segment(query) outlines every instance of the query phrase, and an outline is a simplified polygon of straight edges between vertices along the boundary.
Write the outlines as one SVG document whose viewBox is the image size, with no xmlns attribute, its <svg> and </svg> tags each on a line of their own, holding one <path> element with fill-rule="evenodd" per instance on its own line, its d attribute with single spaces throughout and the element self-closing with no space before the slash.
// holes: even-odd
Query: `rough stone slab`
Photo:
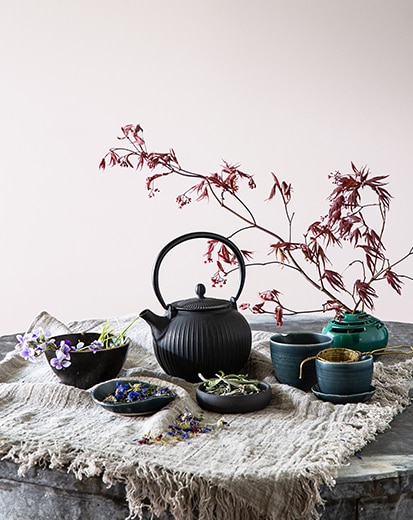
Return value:
<svg viewBox="0 0 413 520">
<path fill-rule="evenodd" d="M 404 455 L 384 455 L 382 456 L 364 456 L 356 462 L 354 461 L 350 464 L 341 468 L 337 483 L 352 482 L 363 482 L 373 480 L 388 478 L 398 478 L 400 474 L 413 476 L 413 455 L 408 456 Z"/>
<path fill-rule="evenodd" d="M 36 467 L 29 470 L 24 476 L 18 475 L 18 465 L 5 461 L 0 461 L 0 520 L 55 520 L 59 518 L 63 520 L 124 520 L 128 517 L 129 513 L 125 498 L 125 488 L 121 483 L 108 488 L 99 478 L 86 478 L 79 481 L 72 475 L 62 470 L 41 469 Z M 172 520 L 173 518 L 167 511 L 159 516 L 151 514 L 148 510 L 144 510 L 140 520 Z"/>
<path fill-rule="evenodd" d="M 60 518 L 75 520 L 103 519 L 110 518 L 114 520 L 125 519 L 129 513 L 124 500 L 125 496 L 124 488 L 121 484 L 108 489 L 99 478 L 91 478 L 80 481 L 62 470 L 49 470 L 36 467 L 29 470 L 25 476 L 18 475 L 18 466 L 12 462 L 0 461 L 0 519 L 27 520 L 29 511 L 35 511 L 38 520 L 55 520 L 57 510 Z"/>
</svg>

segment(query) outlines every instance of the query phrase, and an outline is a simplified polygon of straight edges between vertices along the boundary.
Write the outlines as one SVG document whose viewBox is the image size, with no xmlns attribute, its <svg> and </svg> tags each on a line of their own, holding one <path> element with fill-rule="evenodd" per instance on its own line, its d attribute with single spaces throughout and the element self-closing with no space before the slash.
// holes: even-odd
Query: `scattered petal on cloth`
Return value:
<svg viewBox="0 0 413 520">
<path fill-rule="evenodd" d="M 374 381 L 377 391 L 372 400 L 364 404 L 335 405 L 317 400 L 312 394 L 278 383 L 273 372 L 269 350 L 270 333 L 253 331 L 253 347 L 250 359 L 244 371 L 252 377 L 264 380 L 272 385 L 273 397 L 268 407 L 255 413 L 225 416 L 230 427 L 195 437 L 190 443 L 182 442 L 170 445 L 140 445 L 132 441 L 149 433 L 163 433 L 185 408 L 196 414 L 202 413 L 195 398 L 196 385 L 165 374 L 159 366 L 153 353 L 151 332 L 146 323 L 140 320 L 127 332 L 133 342 L 121 375 L 167 386 L 177 394 L 177 398 L 155 415 L 144 417 L 120 417 L 103 410 L 91 400 L 90 392 L 61 384 L 43 357 L 29 364 L 15 352 L 10 352 L 0 364 L 0 456 L 18 463 L 23 474 L 32 465 L 45 464 L 52 468 L 66 467 L 77 477 L 101 476 L 105 483 L 125 482 L 131 515 L 139 512 L 144 500 L 149 499 L 155 514 L 169 508 L 177 520 L 191 520 L 194 508 L 200 520 L 250 520 L 309 519 L 319 517 L 317 509 L 322 503 L 318 488 L 323 484 L 332 486 L 340 466 L 380 432 L 388 428 L 393 417 L 409 403 L 408 389 L 413 368 L 413 360 L 386 365 L 376 361 Z M 67 331 L 67 327 L 43 311 L 31 325 L 31 329 L 41 326 L 55 334 Z M 69 323 L 70 331 L 100 330 L 106 320 L 87 320 Z M 134 317 L 128 316 L 112 321 L 113 327 L 120 329 Z M 217 414 L 204 412 L 205 422 L 214 423 L 220 418 Z"/>
</svg>

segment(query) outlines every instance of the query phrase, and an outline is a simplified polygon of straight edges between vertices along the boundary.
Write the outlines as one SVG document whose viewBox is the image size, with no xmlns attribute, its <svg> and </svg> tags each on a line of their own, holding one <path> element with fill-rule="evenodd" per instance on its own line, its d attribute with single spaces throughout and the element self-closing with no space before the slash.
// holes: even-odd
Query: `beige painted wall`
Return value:
<svg viewBox="0 0 413 520">
<path fill-rule="evenodd" d="M 390 174 L 390 190 L 394 196 L 387 232 L 388 250 L 396 256 L 411 248 L 413 140 L 413 3 L 409 0 L 257 0 L 159 1 L 115 0 L 2 0 L 0 24 L 1 80 L 0 113 L 1 171 L 0 238 L 1 248 L 0 291 L 0 334 L 24 330 L 36 314 L 44 309 L 63 320 L 120 315 L 148 308 L 161 311 L 151 287 L 151 269 L 157 253 L 169 240 L 185 232 L 202 229 L 229 234 L 236 224 L 211 203 L 178 210 L 173 199 L 180 189 L 173 183 L 161 183 L 161 195 L 149 201 L 145 188 L 146 173 L 114 170 L 101 174 L 96 167 L 124 123 L 142 123 L 149 146 L 161 151 L 173 147 L 184 166 L 206 172 L 218 170 L 222 159 L 241 163 L 243 169 L 254 174 L 259 188 L 249 199 L 260 214 L 284 229 L 282 218 L 264 200 L 268 195 L 271 171 L 293 183 L 298 231 L 325 212 L 325 199 L 331 188 L 326 176 L 333 170 L 348 171 L 352 160 L 359 166 L 366 165 L 377 175 Z M 296 308 L 316 308 L 323 301 L 297 278 L 288 277 L 285 271 L 250 270 L 242 301 L 254 301 L 258 290 L 275 287 L 282 289 L 288 304 Z M 167 301 L 190 296 L 192 284 L 205 279 L 201 261 L 184 248 L 166 261 L 161 283 Z M 377 304 L 375 314 L 386 320 L 412 321 L 413 284 L 406 283 L 402 298 L 386 288 Z M 262 245 L 256 236 L 247 236 L 238 243 L 249 250 Z M 407 261 L 402 271 L 413 273 L 413 260 Z M 232 289 L 229 285 L 219 296 L 230 297 Z"/>
</svg>

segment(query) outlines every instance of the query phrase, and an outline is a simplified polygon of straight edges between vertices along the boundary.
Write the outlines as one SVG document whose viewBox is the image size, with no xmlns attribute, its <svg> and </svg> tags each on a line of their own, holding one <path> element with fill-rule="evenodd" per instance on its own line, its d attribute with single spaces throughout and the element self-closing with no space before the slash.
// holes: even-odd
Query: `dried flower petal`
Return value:
<svg viewBox="0 0 413 520">
<path fill-rule="evenodd" d="M 228 427 L 229 425 L 222 417 L 214 424 L 208 424 L 204 423 L 202 413 L 199 417 L 194 415 L 186 408 L 184 412 L 178 415 L 176 419 L 176 423 L 169 425 L 166 432 L 154 434 L 150 432 L 139 439 L 135 439 L 132 441 L 140 445 L 161 444 L 166 444 L 184 441 L 190 444 L 190 441 L 196 436 L 203 433 L 209 433 L 215 430 Z"/>
</svg>

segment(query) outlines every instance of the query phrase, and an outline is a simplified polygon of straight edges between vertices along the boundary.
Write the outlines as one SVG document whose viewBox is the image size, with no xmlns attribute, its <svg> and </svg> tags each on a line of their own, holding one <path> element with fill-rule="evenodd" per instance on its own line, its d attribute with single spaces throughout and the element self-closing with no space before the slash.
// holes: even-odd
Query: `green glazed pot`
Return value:
<svg viewBox="0 0 413 520">
<path fill-rule="evenodd" d="M 388 342 L 388 330 L 382 321 L 364 312 L 357 312 L 355 313 L 344 313 L 340 319 L 335 318 L 329 321 L 327 325 L 323 328 L 322 333 L 330 336 L 333 340 L 333 347 L 347 348 L 363 352 L 368 352 L 380 348 L 386 347 Z"/>
</svg>

